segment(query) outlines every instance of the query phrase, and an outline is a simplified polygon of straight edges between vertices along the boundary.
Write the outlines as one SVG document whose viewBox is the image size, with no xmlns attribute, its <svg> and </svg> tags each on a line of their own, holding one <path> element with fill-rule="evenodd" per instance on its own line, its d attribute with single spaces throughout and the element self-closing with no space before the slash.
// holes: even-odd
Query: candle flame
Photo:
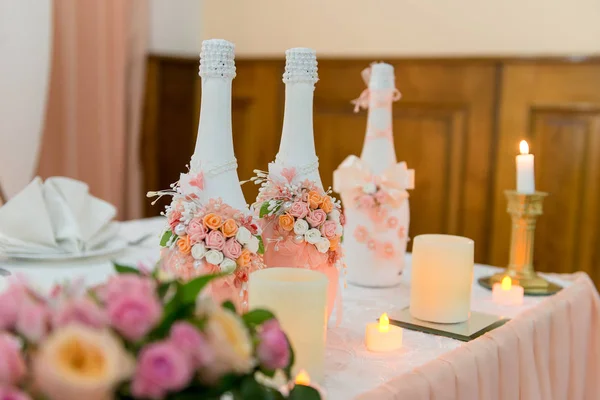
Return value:
<svg viewBox="0 0 600 400">
<path fill-rule="evenodd" d="M 383 313 L 380 318 L 379 321 L 379 332 L 388 332 L 389 330 L 389 319 L 387 313 Z"/>
<path fill-rule="evenodd" d="M 529 154 L 529 147 L 528 143 L 524 140 L 521 140 L 519 147 L 520 147 L 520 152 L 522 155 Z"/>
<path fill-rule="evenodd" d="M 507 291 L 511 290 L 512 285 L 512 281 L 510 277 L 509 276 L 505 276 L 502 280 L 501 282 L 501 286 L 502 290 Z"/>
<path fill-rule="evenodd" d="M 311 383 L 309 374 L 303 369 L 302 369 L 297 375 L 295 379 L 295 384 L 297 385 L 310 386 L 310 382 Z"/>
</svg>

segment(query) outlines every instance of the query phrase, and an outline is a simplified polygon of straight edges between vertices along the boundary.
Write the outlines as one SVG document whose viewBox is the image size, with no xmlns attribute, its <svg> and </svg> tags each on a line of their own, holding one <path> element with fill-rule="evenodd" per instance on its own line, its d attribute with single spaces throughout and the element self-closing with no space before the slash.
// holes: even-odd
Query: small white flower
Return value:
<svg viewBox="0 0 600 400">
<path fill-rule="evenodd" d="M 218 265 L 222 262 L 224 258 L 223 253 L 217 250 L 213 249 L 212 249 L 205 253 L 206 261 L 209 263 L 214 265 Z"/>
<path fill-rule="evenodd" d="M 259 240 L 257 237 L 253 236 L 251 236 L 251 237 L 246 245 L 247 249 L 252 253 L 256 253 L 258 251 L 259 247 Z"/>
<path fill-rule="evenodd" d="M 321 240 L 321 234 L 319 230 L 315 228 L 311 228 L 306 232 L 304 236 L 306 241 L 311 244 L 315 244 Z"/>
<path fill-rule="evenodd" d="M 202 243 L 197 243 L 192 247 L 191 252 L 193 258 L 199 260 L 203 258 L 206 254 L 207 253 L 205 245 Z"/>
<path fill-rule="evenodd" d="M 236 268 L 237 265 L 235 261 L 229 258 L 224 258 L 222 262 L 219 265 L 221 271 L 228 274 L 234 272 Z"/>
<path fill-rule="evenodd" d="M 340 221 L 340 213 L 337 209 L 333 209 L 327 216 L 327 219 L 332 220 L 339 223 Z"/>
<path fill-rule="evenodd" d="M 326 253 L 328 250 L 330 246 L 330 241 L 326 238 L 322 237 L 315 245 L 318 251 L 322 253 Z"/>
<path fill-rule="evenodd" d="M 298 219 L 294 224 L 294 233 L 298 235 L 304 235 L 309 229 L 309 225 L 307 221 L 303 219 Z"/>
<path fill-rule="evenodd" d="M 363 185 L 362 189 L 364 193 L 369 194 L 373 194 L 377 191 L 377 187 L 376 186 L 373 182 L 370 182 Z"/>
<path fill-rule="evenodd" d="M 236 234 L 236 239 L 239 243 L 243 245 L 247 244 L 250 240 L 252 236 L 251 232 L 246 228 L 242 226 L 241 228 L 240 226 Z"/>
<path fill-rule="evenodd" d="M 342 236 L 344 230 L 342 225 L 338 222 L 336 225 L 336 232 L 335 230 L 336 236 Z"/>
</svg>

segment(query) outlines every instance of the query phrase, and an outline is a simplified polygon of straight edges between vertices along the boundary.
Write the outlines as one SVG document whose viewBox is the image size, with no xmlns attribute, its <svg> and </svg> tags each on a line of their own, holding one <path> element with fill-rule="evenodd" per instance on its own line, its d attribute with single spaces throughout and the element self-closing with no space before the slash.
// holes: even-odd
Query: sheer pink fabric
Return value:
<svg viewBox="0 0 600 400">
<path fill-rule="evenodd" d="M 503 326 L 407 374 L 400 376 L 369 392 L 360 395 L 357 400 L 374 399 L 380 400 L 457 399 L 513 400 L 517 399 L 596 400 L 600 398 L 600 298 L 593 284 L 587 275 L 579 272 L 575 283 L 539 305 L 525 312 Z"/>
<path fill-rule="evenodd" d="M 116 206 L 121 218 L 135 218 L 141 215 L 141 186 L 139 148 L 139 136 L 145 76 L 145 60 L 147 44 L 148 16 L 148 5 L 146 0 L 55 0 L 54 8 L 53 58 L 46 120 L 39 167 L 39 174 L 44 177 L 59 175 L 72 177 L 87 182 L 93 194 L 110 202 Z"/>
</svg>

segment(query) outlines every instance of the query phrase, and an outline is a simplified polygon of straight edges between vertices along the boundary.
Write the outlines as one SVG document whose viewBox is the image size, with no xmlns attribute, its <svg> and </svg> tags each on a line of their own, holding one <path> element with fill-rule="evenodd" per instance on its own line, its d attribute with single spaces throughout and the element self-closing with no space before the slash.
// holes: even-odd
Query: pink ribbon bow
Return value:
<svg viewBox="0 0 600 400">
<path fill-rule="evenodd" d="M 393 203 L 398 205 L 404 199 L 408 197 L 407 189 L 414 189 L 414 170 L 409 170 L 405 162 L 401 162 L 393 165 L 385 170 L 381 175 L 374 175 L 359 157 L 352 155 L 347 157 L 333 174 L 333 190 L 339 193 L 344 193 L 353 190 L 361 190 L 366 183 L 372 182 L 376 184 L 389 195 Z"/>
<path fill-rule="evenodd" d="M 371 89 L 369 89 L 369 85 L 371 76 L 371 66 L 370 66 L 362 70 L 361 75 L 363 80 L 367 86 L 367 88 L 363 90 L 358 98 L 351 101 L 354 106 L 354 113 L 360 112 L 360 108 L 367 109 L 369 106 L 370 100 L 373 94 Z M 391 90 L 391 94 L 385 93 L 381 96 L 375 96 L 376 101 L 374 103 L 375 108 L 386 107 L 390 102 L 398 101 L 401 97 L 401 93 L 395 88 Z M 384 89 L 380 92 L 387 92 L 391 89 Z"/>
</svg>

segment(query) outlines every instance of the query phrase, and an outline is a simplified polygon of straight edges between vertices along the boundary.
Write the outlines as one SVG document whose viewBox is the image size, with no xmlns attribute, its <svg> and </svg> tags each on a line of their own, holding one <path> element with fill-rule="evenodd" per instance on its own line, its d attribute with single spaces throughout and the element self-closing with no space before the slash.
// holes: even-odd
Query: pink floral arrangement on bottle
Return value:
<svg viewBox="0 0 600 400">
<path fill-rule="evenodd" d="M 256 214 L 262 221 L 263 230 L 269 231 L 267 241 L 274 246 L 274 251 L 295 252 L 300 265 L 306 264 L 308 267 L 321 265 L 328 262 L 333 267 L 342 255 L 340 243 L 343 233 L 344 218 L 340 202 L 330 195 L 331 191 L 326 192 L 313 182 L 308 180 L 297 183 L 292 183 L 296 174 L 294 168 L 286 168 L 283 172 L 283 180 L 274 178 L 266 172 L 256 170 L 256 175 L 251 180 L 260 185 L 259 193 L 256 203 L 252 206 Z"/>
<path fill-rule="evenodd" d="M 318 392 L 312 388 L 291 385 L 292 349 L 285 334 L 271 312 L 259 309 L 238 316 L 232 303 L 217 304 L 199 292 L 216 276 L 202 276 L 185 283 L 176 280 L 163 281 L 130 267 L 116 266 L 119 273 L 103 284 L 87 291 L 75 282 L 57 286 L 48 297 L 35 290 L 22 279 L 15 279 L 0 296 L 0 399 L 21 400 L 41 399 L 52 400 L 116 400 L 157 399 L 174 400 L 186 398 L 219 399 L 227 393 L 236 398 L 269 399 L 273 398 L 320 399 Z M 263 377 L 277 374 L 284 376 L 285 390 L 267 386 Z"/>
<path fill-rule="evenodd" d="M 166 207 L 164 214 L 167 218 L 167 224 L 160 241 L 162 248 L 162 267 L 164 271 L 178 278 L 188 280 L 201 275 L 220 273 L 227 275 L 210 285 L 218 300 L 232 299 L 238 308 L 244 305 L 247 295 L 247 283 L 251 272 L 262 267 L 262 256 L 264 249 L 259 225 L 253 217 L 224 203 L 220 198 L 212 198 L 203 204 L 196 194 L 184 194 L 179 185 L 175 183 L 170 191 L 153 192 L 148 195 L 173 195 L 172 203 Z M 192 186 L 203 189 L 200 172 L 196 177 L 184 176 Z M 239 291 L 239 299 L 230 297 L 232 289 Z"/>
</svg>

